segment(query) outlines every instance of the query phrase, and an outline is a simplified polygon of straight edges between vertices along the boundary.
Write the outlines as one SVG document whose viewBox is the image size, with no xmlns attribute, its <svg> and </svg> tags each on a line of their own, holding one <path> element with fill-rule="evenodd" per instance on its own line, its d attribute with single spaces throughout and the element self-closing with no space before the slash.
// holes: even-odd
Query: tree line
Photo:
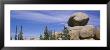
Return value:
<svg viewBox="0 0 110 50">
<path fill-rule="evenodd" d="M 14 38 L 16 40 L 24 40 L 23 37 L 22 25 L 19 32 L 18 31 L 18 27 L 16 25 L 16 32 Z M 12 36 L 11 39 L 12 41 Z"/>
<path fill-rule="evenodd" d="M 52 30 L 49 31 L 47 26 L 46 26 L 44 31 L 44 35 L 40 35 L 40 40 L 59 40 L 60 37 L 60 40 L 70 40 L 70 35 L 67 33 L 69 33 L 69 29 L 68 31 L 67 27 L 64 26 L 64 28 L 62 32 L 64 32 L 59 34 L 62 36 L 56 37 L 57 35 L 55 33 L 55 29 L 52 33 Z"/>
<path fill-rule="evenodd" d="M 42 40 L 70 40 L 70 35 L 67 33 L 69 33 L 69 29 L 68 31 L 67 27 L 64 26 L 64 29 L 62 30 L 62 34 L 61 32 L 59 37 L 55 37 L 57 36 L 59 36 L 55 34 L 55 29 L 54 31 L 50 30 L 49 30 L 47 26 L 45 26 L 43 34 L 40 34 L 39 39 Z M 14 38 L 14 40 L 25 40 L 23 37 L 23 33 L 22 29 L 23 29 L 21 25 L 19 33 L 18 31 L 18 27 L 16 25 L 16 29 L 15 33 L 16 31 Z M 12 36 L 11 39 L 12 41 Z"/>
</svg>

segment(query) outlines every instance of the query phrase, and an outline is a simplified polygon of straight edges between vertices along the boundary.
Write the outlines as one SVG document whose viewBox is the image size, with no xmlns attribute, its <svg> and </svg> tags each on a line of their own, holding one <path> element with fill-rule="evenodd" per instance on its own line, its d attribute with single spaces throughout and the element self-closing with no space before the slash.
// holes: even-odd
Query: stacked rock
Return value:
<svg viewBox="0 0 110 50">
<path fill-rule="evenodd" d="M 89 20 L 89 16 L 85 13 L 81 12 L 78 12 L 74 14 L 69 18 L 68 23 L 69 28 L 68 26 L 69 33 L 71 37 L 72 40 L 87 39 L 90 39 L 96 37 L 94 38 L 98 39 L 100 38 L 99 34 L 96 34 L 95 30 L 94 32 L 95 27 L 92 25 L 87 25 L 87 24 Z"/>
<path fill-rule="evenodd" d="M 68 22 L 68 26 L 72 27 L 77 26 L 83 26 L 87 25 L 87 24 L 89 20 L 89 19 L 88 15 L 82 12 L 78 12 L 74 14 L 69 18 Z"/>
</svg>

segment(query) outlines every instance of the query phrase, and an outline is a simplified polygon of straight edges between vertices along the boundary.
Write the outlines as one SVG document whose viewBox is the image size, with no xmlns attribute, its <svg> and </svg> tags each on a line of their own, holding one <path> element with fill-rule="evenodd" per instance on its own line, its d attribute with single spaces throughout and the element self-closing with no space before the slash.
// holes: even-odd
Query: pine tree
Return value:
<svg viewBox="0 0 110 50">
<path fill-rule="evenodd" d="M 12 40 L 12 35 L 10 39 Z"/>
<path fill-rule="evenodd" d="M 63 34 L 64 32 L 64 34 L 68 34 L 69 32 L 67 28 L 67 27 L 64 26 Z"/>
<path fill-rule="evenodd" d="M 16 28 L 15 40 L 17 40 L 17 25 Z"/>
<path fill-rule="evenodd" d="M 49 40 L 49 32 L 47 27 L 46 25 L 44 32 L 44 40 Z"/>
<path fill-rule="evenodd" d="M 22 27 L 21 25 L 21 30 L 19 34 L 18 35 L 18 40 L 23 40 L 23 36 Z"/>
<path fill-rule="evenodd" d="M 41 34 L 40 36 L 40 40 L 43 40 L 43 38 Z"/>
<path fill-rule="evenodd" d="M 20 31 L 21 36 L 20 40 L 23 40 L 23 36 L 22 27 L 21 25 L 21 33 Z"/>
<path fill-rule="evenodd" d="M 62 38 L 64 40 L 70 40 L 70 35 L 67 33 L 69 33 L 69 29 L 68 31 L 67 27 L 64 26 L 64 28 Z"/>
</svg>

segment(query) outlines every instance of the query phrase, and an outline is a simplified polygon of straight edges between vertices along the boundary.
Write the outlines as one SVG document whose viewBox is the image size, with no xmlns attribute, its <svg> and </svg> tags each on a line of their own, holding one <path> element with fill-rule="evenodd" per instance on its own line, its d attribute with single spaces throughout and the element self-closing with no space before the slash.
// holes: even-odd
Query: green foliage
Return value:
<svg viewBox="0 0 110 50">
<path fill-rule="evenodd" d="M 42 39 L 45 40 L 56 40 L 55 30 L 53 35 L 52 33 L 52 29 L 50 32 L 47 27 L 46 25 L 44 32 L 44 38 L 42 38 L 41 34 L 40 37 L 41 41 Z M 66 26 L 65 28 L 64 26 L 63 35 L 61 32 L 58 36 L 60 37 L 57 38 L 62 38 L 62 40 L 70 40 L 70 36 L 69 33 L 68 35 L 69 31 Z"/>
<path fill-rule="evenodd" d="M 41 34 L 40 36 L 40 40 L 43 40 L 43 38 Z"/>
<path fill-rule="evenodd" d="M 68 34 L 62 34 L 62 40 L 70 40 L 70 35 Z"/>
<path fill-rule="evenodd" d="M 23 40 L 23 36 L 22 27 L 21 25 L 21 30 L 19 34 L 18 35 L 18 40 Z"/>
<path fill-rule="evenodd" d="M 55 40 L 55 33 L 52 37 L 52 40 Z"/>
<path fill-rule="evenodd" d="M 62 36 L 62 40 L 70 40 L 69 29 L 68 31 L 67 27 L 64 26 L 64 28 Z"/>
<path fill-rule="evenodd" d="M 15 40 L 17 40 L 17 25 L 16 28 Z"/>
<path fill-rule="evenodd" d="M 46 26 L 44 31 L 44 35 L 43 40 L 55 40 L 55 34 L 54 34 L 53 34 L 52 30 L 48 30 L 48 27 Z M 55 31 L 53 32 L 55 33 Z M 41 39 L 41 38 L 40 37 L 40 39 Z"/>
<path fill-rule="evenodd" d="M 15 40 L 17 40 L 17 35 L 15 35 Z"/>
<path fill-rule="evenodd" d="M 46 25 L 44 32 L 44 40 L 49 40 L 49 32 L 47 27 Z"/>
<path fill-rule="evenodd" d="M 63 34 L 64 32 L 64 34 L 68 34 L 69 33 L 69 29 L 68 31 L 67 27 L 64 26 Z"/>
</svg>

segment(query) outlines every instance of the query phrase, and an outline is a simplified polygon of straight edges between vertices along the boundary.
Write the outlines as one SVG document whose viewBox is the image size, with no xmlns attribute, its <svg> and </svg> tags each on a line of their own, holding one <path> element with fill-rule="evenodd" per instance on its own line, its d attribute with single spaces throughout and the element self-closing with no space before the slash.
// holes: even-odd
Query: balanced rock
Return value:
<svg viewBox="0 0 110 50">
<path fill-rule="evenodd" d="M 68 26 L 72 27 L 77 26 L 82 26 L 87 25 L 87 24 L 89 20 L 89 18 L 87 14 L 82 12 L 77 12 L 75 13 L 69 18 L 68 22 Z"/>
</svg>

